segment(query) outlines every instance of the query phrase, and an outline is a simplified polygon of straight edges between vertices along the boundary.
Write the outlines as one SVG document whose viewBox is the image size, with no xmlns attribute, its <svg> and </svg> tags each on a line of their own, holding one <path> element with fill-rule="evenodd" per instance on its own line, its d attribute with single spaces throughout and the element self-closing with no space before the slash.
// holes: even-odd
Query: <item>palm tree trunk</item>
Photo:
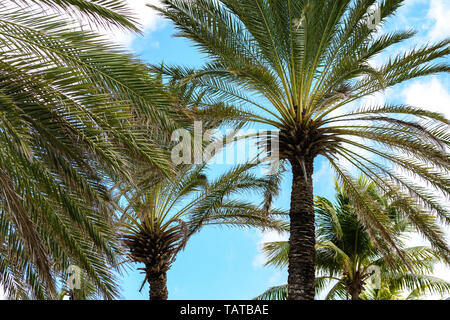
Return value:
<svg viewBox="0 0 450 320">
<path fill-rule="evenodd" d="M 355 276 L 355 279 L 347 286 L 347 290 L 351 297 L 351 300 L 361 300 L 360 297 L 360 295 L 363 289 L 363 284 L 360 278 L 360 275 L 358 271 Z"/>
<path fill-rule="evenodd" d="M 162 273 L 149 275 L 148 280 L 150 288 L 150 300 L 167 300 L 168 296 L 167 283 L 167 276 L 166 272 L 160 272 Z"/>
<path fill-rule="evenodd" d="M 313 191 L 312 177 L 313 169 L 313 159 L 305 161 L 305 165 L 303 168 L 297 161 L 291 161 L 293 174 L 290 211 L 290 236 L 289 241 L 290 249 L 289 251 L 288 300 L 314 300 L 315 268 L 315 235 L 314 214 Z"/>
<path fill-rule="evenodd" d="M 350 292 L 352 300 L 360 300 L 360 296 L 359 298 L 360 293 L 356 291 L 352 291 L 351 294 Z"/>
</svg>

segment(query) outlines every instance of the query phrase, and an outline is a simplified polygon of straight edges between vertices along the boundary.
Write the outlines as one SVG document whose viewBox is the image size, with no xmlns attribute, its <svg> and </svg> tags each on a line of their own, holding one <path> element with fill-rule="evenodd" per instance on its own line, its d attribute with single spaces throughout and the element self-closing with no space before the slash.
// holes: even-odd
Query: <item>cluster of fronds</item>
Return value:
<svg viewBox="0 0 450 320">
<path fill-rule="evenodd" d="M 167 101 L 159 83 L 150 77 L 148 69 L 133 57 L 84 26 L 83 30 L 73 18 L 103 27 L 137 29 L 123 0 L 41 0 L 21 1 L 6 0 L 0 2 L 0 283 L 5 289 L 9 297 L 56 298 L 56 277 L 67 278 L 66 270 L 71 263 L 83 269 L 89 282 L 97 287 L 100 294 L 109 299 L 118 295 L 113 269 L 118 265 L 117 235 L 113 229 L 114 206 L 106 186 L 116 179 L 130 180 L 129 170 L 133 161 L 141 161 L 161 174 L 171 173 L 171 167 L 167 152 L 149 141 L 144 130 L 131 130 L 134 118 L 137 114 L 159 125 L 162 130 L 172 124 L 162 107 Z"/>
<path fill-rule="evenodd" d="M 216 225 L 250 227 L 266 227 L 280 231 L 286 230 L 287 224 L 282 218 L 286 216 L 286 212 L 273 208 L 269 217 L 263 208 L 248 201 L 237 199 L 237 195 L 241 196 L 250 193 L 262 195 L 267 185 L 267 180 L 256 176 L 250 171 L 256 166 L 248 164 L 236 167 L 211 181 L 207 181 L 204 172 L 207 168 L 203 165 L 182 170 L 177 176 L 176 184 L 166 180 L 162 181 L 143 190 L 134 189 L 124 193 L 128 203 L 124 209 L 122 219 L 123 241 L 127 247 L 130 261 L 144 264 L 144 269 L 146 276 L 144 282 L 152 276 L 168 270 L 179 252 L 184 249 L 190 237 L 206 225 Z"/>
<path fill-rule="evenodd" d="M 449 209 L 444 203 L 450 196 L 449 121 L 444 115 L 426 110 L 427 106 L 391 105 L 355 105 L 368 97 L 411 79 L 450 71 L 450 67 L 444 59 L 450 54 L 449 39 L 421 46 L 386 59 L 379 65 L 372 63 L 379 55 L 413 37 L 415 31 L 378 32 L 395 14 L 404 0 L 327 0 L 321 1 L 301 0 L 297 1 L 275 0 L 201 0 L 195 1 L 163 0 L 161 6 L 151 6 L 173 22 L 180 36 L 190 39 L 210 59 L 201 68 L 194 70 L 166 67 L 163 71 L 193 84 L 213 103 L 220 101 L 227 107 L 211 112 L 214 117 L 220 116 L 241 123 L 256 123 L 275 128 L 280 132 L 280 157 L 305 170 L 305 164 L 318 156 L 323 156 L 335 171 L 337 179 L 352 193 L 360 220 L 379 249 L 387 256 L 392 252 L 400 252 L 395 239 L 385 227 L 374 206 L 367 206 L 366 195 L 355 185 L 347 164 L 366 175 L 396 203 L 402 215 L 450 262 L 450 249 L 443 239 L 443 231 L 437 222 L 450 223 Z M 380 24 L 375 28 L 370 28 L 367 23 L 368 10 L 375 5 L 379 6 Z"/>
<path fill-rule="evenodd" d="M 388 218 L 383 222 L 385 228 L 389 229 L 401 249 L 400 253 L 392 252 L 389 257 L 383 255 L 374 244 L 367 229 L 359 220 L 354 205 L 354 200 L 346 189 L 336 185 L 337 192 L 335 204 L 322 197 L 316 197 L 316 215 L 317 219 L 316 234 L 316 294 L 321 294 L 327 289 L 325 299 L 332 300 L 349 299 L 351 291 L 360 292 L 359 299 L 419 299 L 425 294 L 435 294 L 444 295 L 450 293 L 450 283 L 431 275 L 435 264 L 446 259 L 437 250 L 426 247 L 413 247 L 405 248 L 402 240 L 413 229 L 397 210 L 396 203 L 391 201 L 376 188 L 374 183 L 370 183 L 367 179 L 360 177 L 354 184 L 372 196 L 365 199 L 369 203 L 373 202 L 379 208 L 379 215 L 387 214 Z M 285 241 L 265 243 L 264 250 L 268 258 L 267 264 L 282 268 L 288 265 L 289 244 Z M 283 285 L 271 288 L 256 299 L 283 300 L 287 298 L 287 286 Z M 374 274 L 373 266 L 378 268 L 379 288 L 369 282 Z"/>
<path fill-rule="evenodd" d="M 136 262 L 142 263 L 146 266 L 144 271 L 148 274 L 153 274 L 158 275 L 167 271 L 170 267 L 174 253 L 179 247 L 178 243 L 180 240 L 181 236 L 180 232 L 175 231 L 169 232 L 165 232 L 152 227 L 152 230 L 148 229 L 142 231 L 138 234 L 137 234 L 123 241 L 129 249 L 131 258 Z"/>
</svg>

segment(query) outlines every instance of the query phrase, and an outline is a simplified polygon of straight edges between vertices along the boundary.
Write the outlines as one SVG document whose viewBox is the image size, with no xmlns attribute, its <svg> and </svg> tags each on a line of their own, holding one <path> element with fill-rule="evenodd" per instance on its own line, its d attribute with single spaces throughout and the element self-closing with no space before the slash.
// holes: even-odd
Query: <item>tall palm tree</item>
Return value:
<svg viewBox="0 0 450 320">
<path fill-rule="evenodd" d="M 444 280 L 431 276 L 434 264 L 442 260 L 437 251 L 427 247 L 419 247 L 401 248 L 403 256 L 392 253 L 390 258 L 384 257 L 371 240 L 368 231 L 359 220 L 354 208 L 352 199 L 348 195 L 347 190 L 336 185 L 337 192 L 335 205 L 325 198 L 317 197 L 315 205 L 317 229 L 316 236 L 316 267 L 318 276 L 316 280 L 316 294 L 320 294 L 325 289 L 329 290 L 325 299 L 349 299 L 355 300 L 366 299 L 400 299 L 405 291 L 409 291 L 408 299 L 417 298 L 426 293 L 430 293 L 443 295 L 449 292 L 450 284 Z M 397 212 L 396 203 L 389 203 L 388 199 L 380 195 L 373 182 L 369 182 L 361 176 L 355 183 L 372 196 L 365 201 L 377 203 L 379 215 L 386 215 L 386 228 L 390 229 L 400 246 L 406 232 L 411 231 L 407 221 Z M 264 248 L 269 258 L 267 264 L 283 267 L 288 264 L 289 243 L 285 241 L 267 243 Z M 257 298 L 261 299 L 285 299 L 287 294 L 287 286 L 279 286 L 270 289 Z M 369 281 L 374 279 L 376 286 L 370 285 Z M 401 257 L 406 255 L 406 261 Z"/>
<path fill-rule="evenodd" d="M 53 298 L 57 296 L 55 285 L 57 277 L 66 278 L 69 265 L 78 265 L 105 298 L 114 298 L 117 294 L 113 271 L 118 261 L 117 236 L 112 228 L 115 208 L 106 187 L 120 179 L 130 180 L 129 168 L 136 161 L 144 162 L 155 171 L 167 176 L 172 170 L 167 152 L 149 142 L 144 131 L 138 129 L 131 131 L 135 117 L 144 118 L 162 128 L 169 128 L 174 124 L 165 110 L 167 100 L 160 84 L 148 75 L 149 69 L 123 50 L 78 23 L 82 21 L 102 27 L 137 29 L 123 0 L 2 0 L 0 4 L 0 283 L 12 298 Z"/>
<path fill-rule="evenodd" d="M 412 206 L 405 196 L 406 192 L 413 194 L 425 204 L 442 220 L 448 223 L 450 215 L 433 192 L 423 188 L 389 166 L 394 165 L 415 177 L 419 177 L 448 196 L 450 192 L 448 175 L 441 173 L 450 170 L 448 120 L 442 115 L 412 106 L 398 105 L 367 106 L 356 108 L 352 103 L 411 79 L 447 71 L 450 67 L 442 58 L 449 54 L 449 39 L 425 45 L 383 60 L 382 65 L 374 65 L 371 60 L 394 45 L 414 36 L 414 31 L 397 31 L 381 34 L 367 21 L 369 9 L 378 3 L 380 15 L 380 25 L 386 24 L 402 4 L 403 0 L 211 0 L 186 1 L 182 0 L 161 0 L 161 6 L 151 6 L 172 21 L 179 31 L 178 35 L 189 39 L 210 58 L 207 64 L 192 73 L 185 73 L 184 78 L 207 90 L 211 100 L 224 101 L 233 112 L 222 114 L 226 117 L 272 126 L 279 130 L 279 158 L 290 163 L 293 176 L 290 211 L 289 299 L 314 299 L 315 251 L 313 196 L 313 163 L 317 156 L 323 156 L 330 164 L 340 181 L 347 184 L 358 203 L 360 219 L 379 248 L 385 253 L 398 251 L 397 243 L 378 220 L 352 182 L 348 171 L 340 160 L 345 160 L 367 175 L 394 199 L 403 204 L 404 213 L 431 242 L 433 246 L 450 258 L 448 246 L 438 238 L 439 228 Z"/>
<path fill-rule="evenodd" d="M 142 191 L 134 191 L 127 194 L 127 204 L 123 211 L 123 236 L 124 242 L 129 250 L 129 261 L 145 264 L 142 269 L 145 274 L 143 285 L 148 282 L 150 289 L 149 296 L 151 300 L 164 300 L 168 299 L 167 280 L 167 273 L 179 252 L 184 249 L 190 237 L 206 225 L 225 224 L 231 226 L 257 226 L 282 230 L 286 227 L 286 223 L 271 216 L 267 216 L 264 208 L 243 200 L 238 199 L 236 195 L 250 194 L 248 192 L 263 192 L 267 186 L 267 181 L 256 177 L 251 171 L 252 165 L 239 166 L 221 175 L 212 181 L 207 181 L 205 174 L 205 166 L 201 165 L 190 169 L 182 170 L 179 174 L 175 184 L 167 180 L 158 183 Z M 271 210 L 271 215 L 278 215 L 282 217 L 286 213 L 276 210 Z"/>
<path fill-rule="evenodd" d="M 433 266 L 439 259 L 434 251 L 426 247 L 412 247 L 406 249 L 406 253 L 411 254 L 413 273 L 411 273 L 409 268 L 399 260 L 394 272 L 390 266 L 386 267 L 386 262 L 379 258 L 361 265 L 362 269 L 357 273 L 347 271 L 350 266 L 345 265 L 336 258 L 333 262 L 333 276 L 323 272 L 316 277 L 316 296 L 328 289 L 325 300 L 344 300 L 348 299 L 357 300 L 413 300 L 418 299 L 427 294 L 434 294 L 442 296 L 450 292 L 450 283 L 443 279 L 430 275 L 433 271 Z M 271 253 L 272 257 L 281 260 L 276 264 L 280 266 L 287 265 L 288 259 L 287 254 L 281 255 L 290 248 L 288 242 L 276 242 L 266 244 L 265 250 Z M 287 300 L 288 288 L 287 284 L 272 287 L 254 299 L 261 300 Z M 375 270 L 370 266 L 380 266 L 379 280 L 373 280 Z M 330 260 L 327 266 L 322 269 L 330 268 Z M 348 255 L 340 257 L 348 260 Z M 322 264 L 318 263 L 316 267 L 320 268 Z M 329 254 L 336 252 L 330 250 Z"/>
</svg>

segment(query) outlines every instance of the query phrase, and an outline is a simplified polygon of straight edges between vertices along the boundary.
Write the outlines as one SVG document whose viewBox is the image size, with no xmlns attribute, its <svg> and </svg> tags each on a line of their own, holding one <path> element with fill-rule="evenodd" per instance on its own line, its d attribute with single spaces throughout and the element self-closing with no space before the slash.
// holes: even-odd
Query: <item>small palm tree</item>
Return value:
<svg viewBox="0 0 450 320">
<path fill-rule="evenodd" d="M 436 293 L 442 296 L 446 293 L 448 293 L 450 284 L 446 280 L 431 276 L 421 275 L 420 277 L 415 279 L 411 276 L 410 281 L 411 285 L 405 285 L 400 283 L 402 282 L 388 281 L 387 283 L 382 280 L 379 287 L 367 287 L 364 292 L 360 296 L 360 300 L 416 300 L 421 298 L 425 294 L 430 293 Z"/>
<path fill-rule="evenodd" d="M 250 170 L 254 166 L 247 165 L 237 167 L 209 182 L 204 175 L 205 167 L 199 166 L 181 171 L 175 183 L 166 180 L 159 183 L 142 191 L 135 191 L 127 195 L 127 206 L 123 211 L 123 239 L 129 251 L 129 260 L 138 263 L 143 263 L 145 276 L 142 287 L 147 281 L 150 285 L 150 300 L 164 300 L 168 299 L 167 280 L 167 273 L 179 252 L 184 249 L 189 238 L 201 228 L 206 225 L 224 224 L 234 226 L 256 226 L 272 228 L 280 230 L 286 227 L 282 220 L 277 220 L 266 215 L 266 210 L 247 201 L 236 199 L 235 195 L 242 195 L 252 191 L 261 192 L 267 188 L 267 180 L 257 178 Z M 283 212 L 276 210 L 271 210 L 271 215 L 283 216 Z"/>
<path fill-rule="evenodd" d="M 77 265 L 85 271 L 89 280 L 109 299 L 118 295 L 112 270 L 118 265 L 118 247 L 114 230 L 114 206 L 106 187 L 119 179 L 129 180 L 130 163 L 140 161 L 161 174 L 170 174 L 171 165 L 165 151 L 148 142 L 145 133 L 137 129 L 131 131 L 135 117 L 145 118 L 162 129 L 170 126 L 171 121 L 162 106 L 167 103 L 161 86 L 148 75 L 148 69 L 135 58 L 78 23 L 83 21 L 103 27 L 115 27 L 138 30 L 123 0 L 2 0 L 0 4 L 0 283 L 12 298 L 53 298 L 57 296 L 55 285 L 57 277 L 65 278 L 69 265 Z"/>
<path fill-rule="evenodd" d="M 315 253 L 313 183 L 314 160 L 320 155 L 327 160 L 335 171 L 338 179 L 348 185 L 359 207 L 360 221 L 369 232 L 372 239 L 385 254 L 399 250 L 395 240 L 377 219 L 376 212 L 367 206 L 364 197 L 352 183 L 351 176 L 340 160 L 346 160 L 370 178 L 392 198 L 403 204 L 405 215 L 442 255 L 450 258 L 450 250 L 438 235 L 440 229 L 411 206 L 404 191 L 417 197 L 444 221 L 449 222 L 449 213 L 436 196 L 391 168 L 387 163 L 401 168 L 415 177 L 419 177 L 448 196 L 450 192 L 448 175 L 440 173 L 449 171 L 449 121 L 443 115 L 411 106 L 402 105 L 364 106 L 357 108 L 352 103 L 408 80 L 450 70 L 448 64 L 441 59 L 449 54 L 449 39 L 420 47 L 384 60 L 383 64 L 374 66 L 371 60 L 389 48 L 415 35 L 413 31 L 397 31 L 381 34 L 367 22 L 370 8 L 378 4 L 380 15 L 380 25 L 385 24 L 405 1 L 399 0 L 298 0 L 294 1 L 280 0 L 161 0 L 161 6 L 151 6 L 175 24 L 180 35 L 189 39 L 210 58 L 203 68 L 180 75 L 187 81 L 192 81 L 199 89 L 207 91 L 210 100 L 224 102 L 228 107 L 221 115 L 226 118 L 261 124 L 279 130 L 279 158 L 290 163 L 293 176 L 290 211 L 289 299 L 314 299 Z M 364 156 L 363 152 L 370 153 L 373 157 Z"/>
<path fill-rule="evenodd" d="M 450 283 L 443 280 L 429 275 L 433 270 L 433 265 L 442 259 L 436 250 L 425 247 L 402 248 L 402 255 L 391 254 L 390 258 L 384 257 L 371 240 L 368 231 L 360 222 L 354 208 L 352 200 L 345 188 L 341 188 L 336 184 L 337 193 L 335 206 L 326 198 L 316 197 L 316 219 L 317 223 L 316 242 L 316 267 L 318 274 L 316 281 L 316 295 L 326 288 L 330 288 L 325 299 L 345 299 L 349 297 L 353 300 L 366 299 L 400 299 L 405 291 L 409 291 L 408 299 L 418 298 L 425 293 L 437 293 L 442 295 L 450 291 Z M 412 230 L 403 217 L 397 213 L 396 203 L 389 203 L 386 198 L 379 194 L 374 183 L 370 183 L 365 179 L 361 177 L 354 183 L 371 196 L 365 200 L 377 204 L 379 215 L 386 215 L 387 219 L 385 227 L 392 231 L 400 245 L 405 232 Z M 288 263 L 289 244 L 285 241 L 265 244 L 264 249 L 269 258 L 267 264 L 285 267 Z M 287 286 L 279 286 L 270 289 L 257 298 L 261 299 L 286 299 Z M 370 284 L 375 277 L 378 288 Z"/>
</svg>

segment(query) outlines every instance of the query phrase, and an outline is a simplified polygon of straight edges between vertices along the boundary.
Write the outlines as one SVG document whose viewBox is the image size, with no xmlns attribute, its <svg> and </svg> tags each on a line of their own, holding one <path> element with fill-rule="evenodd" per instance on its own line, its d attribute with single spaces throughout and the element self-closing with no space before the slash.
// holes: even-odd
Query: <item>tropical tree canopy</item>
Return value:
<svg viewBox="0 0 450 320">
<path fill-rule="evenodd" d="M 151 77 L 147 68 L 129 54 L 90 30 L 87 24 L 111 28 L 115 27 L 138 30 L 123 0 L 89 0 L 2 0 L 0 4 L 0 283 L 10 297 L 56 298 L 55 278 L 66 278 L 69 265 L 77 265 L 85 272 L 87 281 L 104 297 L 111 298 L 118 296 L 113 268 L 117 266 L 117 237 L 112 228 L 115 207 L 107 190 L 109 185 L 120 179 L 131 180 L 128 172 L 132 162 L 142 161 L 162 175 L 169 175 L 172 171 L 167 152 L 149 142 L 145 131 L 136 128 L 131 132 L 135 117 L 144 118 L 163 129 L 173 125 L 168 114 L 164 109 L 167 100 L 160 84 Z"/>
<path fill-rule="evenodd" d="M 377 190 L 376 185 L 361 176 L 355 183 L 361 189 L 371 196 L 365 200 L 377 206 L 380 215 L 386 215 L 384 222 L 385 226 L 395 238 L 401 250 L 401 256 L 394 253 L 388 256 L 383 256 L 371 239 L 367 230 L 359 220 L 354 208 L 352 199 L 346 189 L 341 187 L 336 183 L 337 194 L 334 204 L 324 197 L 316 197 L 315 205 L 316 209 L 316 295 L 320 294 L 327 290 L 325 300 L 346 299 L 350 298 L 354 300 L 365 299 L 369 300 L 416 299 L 425 294 L 438 294 L 442 296 L 450 291 L 450 284 L 444 280 L 432 276 L 435 263 L 443 260 L 438 251 L 428 247 L 405 247 L 403 243 L 412 229 L 410 224 L 399 213 L 394 202 L 390 202 Z M 285 241 L 265 244 L 264 249 L 268 257 L 267 265 L 273 265 L 279 267 L 284 267 L 288 265 L 289 242 Z M 287 293 L 287 286 L 279 286 L 270 289 L 256 299 L 286 299 Z"/>
<path fill-rule="evenodd" d="M 222 111 L 222 116 L 231 119 L 269 125 L 279 130 L 279 156 L 290 163 L 293 175 L 290 216 L 290 234 L 289 293 L 290 299 L 312 299 L 314 295 L 314 219 L 312 178 L 314 158 L 323 156 L 335 171 L 337 177 L 353 195 L 360 220 L 379 249 L 385 253 L 400 252 L 394 237 L 388 231 L 352 181 L 346 162 L 366 175 L 394 201 L 402 206 L 402 213 L 420 233 L 429 239 L 433 247 L 449 260 L 450 250 L 441 237 L 442 232 L 427 212 L 431 212 L 447 225 L 450 221 L 449 212 L 439 194 L 448 199 L 450 195 L 449 120 L 441 114 L 425 110 L 426 106 L 399 105 L 388 103 L 384 105 L 356 105 L 363 99 L 411 79 L 450 71 L 450 67 L 444 59 L 449 53 L 449 39 L 416 47 L 383 59 L 381 64 L 374 63 L 374 58 L 415 35 L 413 30 L 378 32 L 393 16 L 404 0 L 296 0 L 200 0 L 196 1 L 162 0 L 160 6 L 151 6 L 173 22 L 180 36 L 190 39 L 209 59 L 204 66 L 194 71 L 166 66 L 166 74 L 173 74 L 174 69 L 186 81 L 191 81 L 207 93 L 211 101 L 223 101 L 229 107 Z M 374 5 L 378 8 L 380 23 L 376 28 L 368 23 L 369 11 Z M 428 211 L 419 210 L 409 199 L 410 194 L 416 197 Z M 422 181 L 427 183 L 428 189 L 422 186 Z"/>
<path fill-rule="evenodd" d="M 255 165 L 245 165 L 236 167 L 208 182 L 205 172 L 208 168 L 202 165 L 183 170 L 178 174 L 176 184 L 166 179 L 143 191 L 133 191 L 125 193 L 127 205 L 123 210 L 122 221 L 123 240 L 129 250 L 129 260 L 133 262 L 142 263 L 146 266 L 142 269 L 145 274 L 143 285 L 148 281 L 150 288 L 150 299 L 167 299 L 166 274 L 175 260 L 178 253 L 184 249 L 190 237 L 206 225 L 221 225 L 243 227 L 260 227 L 274 229 L 279 231 L 287 229 L 286 222 L 279 219 L 285 217 L 286 213 L 276 209 L 272 209 L 269 216 L 264 208 L 251 202 L 238 199 L 236 195 L 255 194 L 262 194 L 267 187 L 267 181 L 256 176 L 251 170 Z"/>
</svg>

